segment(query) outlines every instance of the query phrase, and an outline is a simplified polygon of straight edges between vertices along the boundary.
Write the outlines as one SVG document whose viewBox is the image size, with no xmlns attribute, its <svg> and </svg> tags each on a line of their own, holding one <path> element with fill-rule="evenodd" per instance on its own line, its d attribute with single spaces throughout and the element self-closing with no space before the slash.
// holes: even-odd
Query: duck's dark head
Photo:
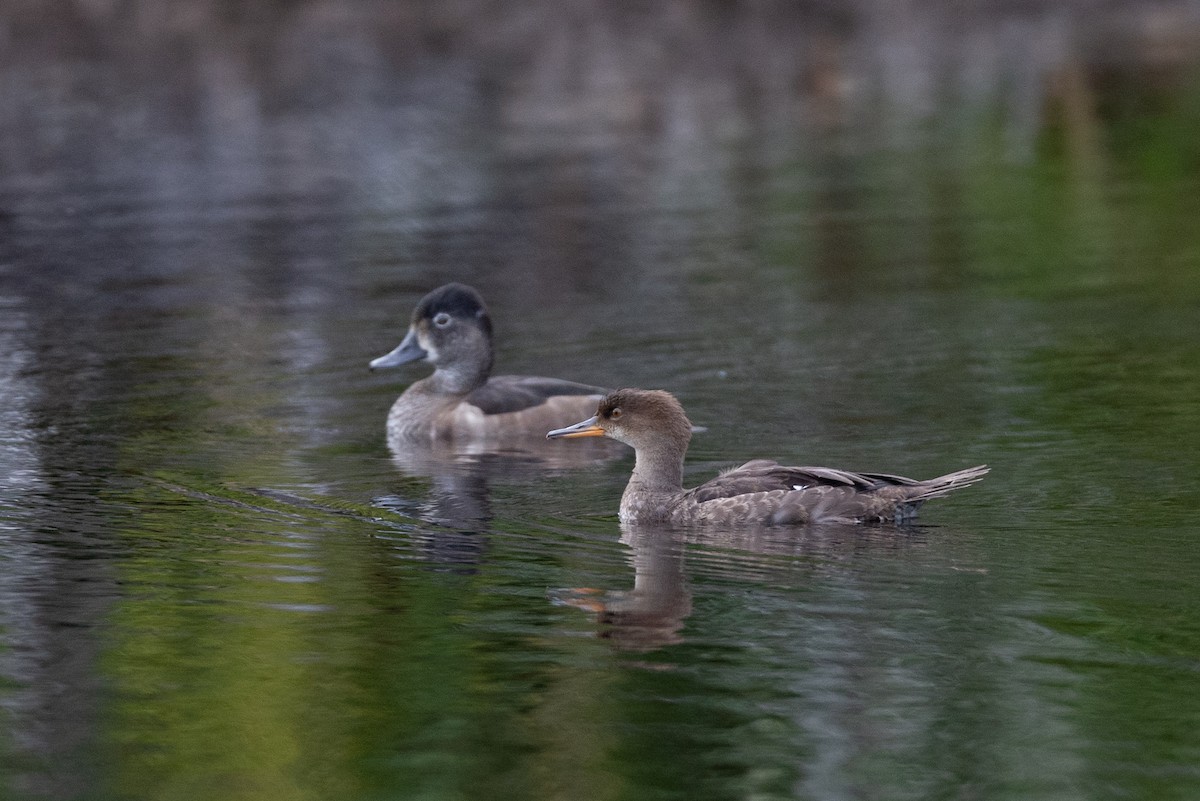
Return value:
<svg viewBox="0 0 1200 801">
<path fill-rule="evenodd" d="M 572 426 L 552 431 L 547 434 L 548 439 L 600 436 L 610 437 L 638 449 L 669 446 L 685 449 L 691 437 L 692 426 L 681 405 L 673 395 L 664 391 L 627 388 L 614 391 L 601 400 L 595 416 Z"/>
<path fill-rule="evenodd" d="M 425 360 L 439 368 L 458 373 L 482 374 L 485 380 L 492 365 L 492 323 L 483 299 L 475 289 L 460 283 L 450 283 L 432 291 L 421 300 L 413 311 L 408 332 L 401 344 L 391 352 L 370 362 L 371 369 L 399 366 L 412 361 Z"/>
</svg>

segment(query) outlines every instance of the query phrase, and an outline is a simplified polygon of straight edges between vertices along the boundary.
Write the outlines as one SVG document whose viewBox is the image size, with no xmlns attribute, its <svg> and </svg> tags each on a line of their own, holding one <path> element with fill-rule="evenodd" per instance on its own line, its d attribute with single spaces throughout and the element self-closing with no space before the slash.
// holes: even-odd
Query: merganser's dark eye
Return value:
<svg viewBox="0 0 1200 801">
<path fill-rule="evenodd" d="M 611 410 L 609 414 L 609 418 L 615 420 L 620 418 L 622 414 L 622 410 L 618 407 Z"/>
<path fill-rule="evenodd" d="M 446 328 L 451 322 L 451 318 L 449 314 L 442 312 L 434 316 L 433 321 L 435 325 L 440 328 Z"/>
</svg>

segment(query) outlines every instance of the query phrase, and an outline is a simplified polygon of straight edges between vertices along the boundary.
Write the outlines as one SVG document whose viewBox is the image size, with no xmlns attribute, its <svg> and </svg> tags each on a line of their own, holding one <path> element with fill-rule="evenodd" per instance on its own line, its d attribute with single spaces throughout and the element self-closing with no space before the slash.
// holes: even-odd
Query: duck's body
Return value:
<svg viewBox="0 0 1200 801">
<path fill-rule="evenodd" d="M 540 436 L 547 428 L 562 425 L 590 413 L 607 390 L 560 379 L 525 376 L 491 376 L 493 353 L 491 321 L 480 295 L 468 286 L 451 283 L 429 293 L 414 310 L 408 334 L 395 350 L 370 362 L 371 369 L 396 366 L 422 359 L 436 366 L 433 374 L 412 384 L 392 405 L 387 420 L 388 442 L 401 443 L 485 441 L 510 442 Z"/>
<path fill-rule="evenodd" d="M 631 482 L 622 497 L 620 516 L 623 521 L 658 522 L 687 525 L 752 523 L 770 525 L 821 523 L 905 522 L 914 518 L 921 503 L 977 481 L 989 470 L 984 465 L 924 481 L 886 474 L 858 473 L 833 468 L 785 466 L 769 460 L 754 460 L 730 470 L 693 489 L 663 492 Z"/>
<path fill-rule="evenodd" d="M 546 429 L 577 418 L 594 408 L 604 391 L 594 387 L 560 380 L 528 376 L 492 376 L 480 387 L 464 394 L 439 386 L 436 374 L 413 384 L 392 404 L 387 419 L 388 439 L 410 442 L 429 441 L 483 441 L 539 438 Z"/>
<path fill-rule="evenodd" d="M 911 519 L 923 502 L 979 481 L 989 470 L 982 465 L 923 481 L 888 474 L 860 473 L 825 467 L 790 467 L 767 460 L 754 460 L 721 474 L 696 488 L 685 490 L 682 485 L 683 464 L 692 428 L 679 402 L 667 392 L 624 389 L 609 394 L 600 403 L 595 416 L 576 425 L 550 432 L 548 438 L 607 436 L 635 447 L 635 468 L 621 500 L 620 517 L 623 522 L 693 525 L 774 525 L 822 523 L 901 522 Z"/>
</svg>

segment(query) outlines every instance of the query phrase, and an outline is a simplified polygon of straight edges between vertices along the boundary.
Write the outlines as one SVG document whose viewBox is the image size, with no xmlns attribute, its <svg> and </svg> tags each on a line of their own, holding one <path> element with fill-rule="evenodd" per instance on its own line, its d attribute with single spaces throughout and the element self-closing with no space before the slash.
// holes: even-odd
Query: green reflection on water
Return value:
<svg viewBox="0 0 1200 801">
<path fill-rule="evenodd" d="M 100 745 L 115 796 L 157 798 L 389 798 L 474 798 L 483 786 L 492 798 L 550 797 L 583 785 L 603 798 L 612 780 L 602 746 L 604 713 L 594 669 L 564 671 L 538 633 L 550 611 L 537 584 L 478 565 L 432 563 L 421 542 L 448 532 L 420 530 L 406 521 L 379 522 L 338 508 L 293 507 L 253 493 L 203 485 L 191 476 L 186 483 L 156 478 L 120 501 L 139 510 L 136 523 L 122 531 L 132 551 L 120 564 L 123 599 L 111 616 L 104 671 L 113 692 Z"/>
</svg>

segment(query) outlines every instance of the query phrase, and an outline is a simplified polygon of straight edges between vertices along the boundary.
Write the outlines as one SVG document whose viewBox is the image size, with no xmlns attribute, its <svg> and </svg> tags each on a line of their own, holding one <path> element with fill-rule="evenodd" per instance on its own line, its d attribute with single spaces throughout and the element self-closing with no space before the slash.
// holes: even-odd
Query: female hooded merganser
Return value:
<svg viewBox="0 0 1200 801">
<path fill-rule="evenodd" d="M 471 287 L 452 282 L 427 294 L 415 308 L 407 335 L 395 350 L 370 362 L 371 369 L 393 367 L 421 359 L 435 366 L 434 374 L 412 384 L 392 405 L 387 420 L 388 442 L 403 443 L 445 441 L 512 440 L 536 436 L 548 428 L 567 423 L 591 412 L 607 389 L 557 379 L 527 376 L 490 376 L 493 360 L 492 323 L 480 294 Z"/>
<path fill-rule="evenodd" d="M 572 426 L 548 432 L 550 439 L 607 436 L 635 448 L 635 467 L 621 500 L 620 519 L 624 522 L 664 522 L 678 524 L 760 524 L 771 525 L 821 523 L 903 522 L 912 518 L 922 503 L 979 481 L 990 469 L 982 465 L 924 481 L 886 474 L 860 473 L 825 467 L 793 467 L 762 459 L 750 461 L 688 491 L 682 485 L 684 458 L 693 429 L 680 403 L 668 392 L 620 388 L 602 399 L 594 416 Z"/>
</svg>

